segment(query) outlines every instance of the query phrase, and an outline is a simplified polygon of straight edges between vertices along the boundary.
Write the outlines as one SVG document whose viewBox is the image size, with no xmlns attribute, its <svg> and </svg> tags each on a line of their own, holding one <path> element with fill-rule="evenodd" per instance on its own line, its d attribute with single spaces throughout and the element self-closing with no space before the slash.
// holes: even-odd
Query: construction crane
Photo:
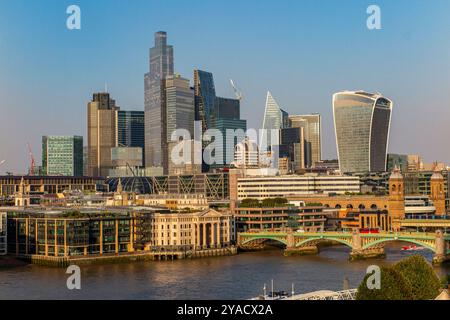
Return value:
<svg viewBox="0 0 450 320">
<path fill-rule="evenodd" d="M 34 175 L 35 160 L 32 152 L 30 143 L 27 143 L 28 150 L 30 159 L 30 168 L 29 173 L 30 175 Z"/>
<path fill-rule="evenodd" d="M 230 79 L 230 82 L 236 96 L 236 98 L 240 101 L 242 100 L 243 96 L 242 97 L 242 92 L 237 88 L 232 79 Z"/>
</svg>

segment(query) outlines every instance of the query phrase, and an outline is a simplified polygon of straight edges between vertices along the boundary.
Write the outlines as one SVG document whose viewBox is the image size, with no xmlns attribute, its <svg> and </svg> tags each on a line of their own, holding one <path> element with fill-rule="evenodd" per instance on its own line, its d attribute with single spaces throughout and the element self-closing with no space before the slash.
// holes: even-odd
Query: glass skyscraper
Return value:
<svg viewBox="0 0 450 320">
<path fill-rule="evenodd" d="M 163 103 L 161 87 L 164 79 L 168 76 L 173 75 L 174 71 L 173 48 L 172 46 L 167 45 L 167 33 L 160 31 L 155 34 L 155 43 L 154 47 L 150 49 L 150 72 L 146 74 L 144 79 L 145 93 L 145 166 L 149 167 L 154 166 L 163 167 L 167 162 L 168 145 L 167 147 L 166 111 Z"/>
<path fill-rule="evenodd" d="M 319 162 L 322 158 L 321 137 L 321 116 L 318 114 L 310 114 L 308 115 L 289 115 L 290 127 L 297 128 L 304 128 L 305 148 L 305 167 L 313 167 L 315 163 Z"/>
<path fill-rule="evenodd" d="M 164 84 L 163 96 L 166 113 L 166 119 L 167 135 L 166 139 L 167 143 L 171 142 L 172 133 L 177 129 L 186 129 L 190 134 L 189 139 L 192 139 L 194 135 L 194 122 L 195 118 L 194 101 L 194 91 L 191 89 L 189 80 L 177 75 L 173 75 L 166 78 Z"/>
<path fill-rule="evenodd" d="M 393 102 L 378 93 L 374 94 L 360 91 L 353 92 L 347 91 L 337 93 L 333 95 L 333 111 L 336 139 L 340 169 L 341 173 L 384 172 L 386 169 L 388 141 L 391 117 Z"/>
<path fill-rule="evenodd" d="M 263 129 L 267 130 L 267 138 L 265 134 L 262 140 L 260 151 L 264 151 L 268 148 L 261 148 L 263 146 L 269 147 L 272 143 L 271 138 L 271 130 L 278 130 L 289 127 L 288 113 L 282 110 L 269 91 L 267 93 L 265 109 L 263 124 Z M 278 140 L 276 143 L 274 140 L 273 144 L 278 144 Z"/>
<path fill-rule="evenodd" d="M 234 160 L 234 151 L 237 144 L 244 140 L 246 136 L 247 124 L 246 120 L 236 119 L 228 119 L 221 118 L 213 120 L 213 124 L 214 128 L 220 131 L 222 135 L 222 141 L 217 141 L 217 147 L 220 143 L 220 147 L 216 149 L 215 157 L 223 163 L 217 163 L 210 166 L 213 168 L 222 167 L 226 167 L 230 165 Z"/>
<path fill-rule="evenodd" d="M 237 99 L 218 97 L 216 97 L 214 116 L 214 118 L 233 119 L 240 119 L 240 101 Z"/>
<path fill-rule="evenodd" d="M 42 166 L 44 174 L 50 176 L 83 176 L 83 137 L 79 136 L 42 136 Z"/>
<path fill-rule="evenodd" d="M 214 141 L 216 147 L 213 156 L 220 162 L 209 165 L 203 164 L 202 171 L 207 171 L 211 168 L 222 168 L 227 166 L 233 161 L 235 145 L 244 139 L 247 126 L 246 120 L 240 120 L 240 101 L 237 99 L 218 97 L 216 95 L 213 74 L 209 72 L 198 70 L 194 70 L 194 77 L 195 105 L 195 117 L 196 121 L 202 121 L 202 133 L 209 129 L 216 129 L 220 131 L 222 135 L 222 141 Z M 203 149 L 212 142 L 203 142 Z M 227 141 L 233 142 L 227 145 Z"/>
<path fill-rule="evenodd" d="M 118 134 L 118 141 L 117 145 L 120 147 L 141 147 L 143 150 L 145 146 L 144 125 L 144 111 L 118 111 L 118 118 L 117 116 L 118 126 L 117 130 Z"/>
<path fill-rule="evenodd" d="M 195 121 L 202 121 L 202 131 L 203 133 L 213 125 L 211 123 L 216 101 L 216 94 L 214 82 L 212 73 L 200 70 L 194 70 L 194 79 L 195 101 Z"/>
</svg>

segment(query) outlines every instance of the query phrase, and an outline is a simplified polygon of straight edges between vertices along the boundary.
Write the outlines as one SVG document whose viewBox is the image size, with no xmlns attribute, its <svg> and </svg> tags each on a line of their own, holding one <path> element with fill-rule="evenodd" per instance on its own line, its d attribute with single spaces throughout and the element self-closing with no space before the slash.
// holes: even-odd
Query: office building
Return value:
<svg viewBox="0 0 450 320">
<path fill-rule="evenodd" d="M 411 172 L 423 170 L 424 165 L 422 159 L 419 155 L 407 155 L 407 165 L 408 171 L 413 171 Z"/>
<path fill-rule="evenodd" d="M 356 193 L 360 192 L 360 178 L 350 176 L 314 175 L 288 175 L 286 176 L 273 176 L 269 177 L 263 176 L 252 176 L 242 177 L 237 179 L 237 192 L 238 200 L 249 198 L 253 198 L 261 200 L 267 198 L 288 197 L 286 196 L 324 194 L 331 195 L 335 194 Z"/>
<path fill-rule="evenodd" d="M 88 176 L 107 176 L 110 169 L 112 169 L 111 154 L 111 148 L 116 147 L 117 143 L 117 113 L 121 109 L 115 105 L 115 100 L 111 99 L 109 93 L 95 93 L 91 102 L 88 103 L 87 110 L 87 117 L 88 157 Z"/>
<path fill-rule="evenodd" d="M 263 128 L 266 132 L 263 136 L 260 148 L 262 152 L 270 149 L 271 144 L 277 145 L 278 141 L 271 141 L 271 131 L 289 127 L 289 122 L 288 113 L 282 110 L 269 91 L 267 92 L 265 110 L 263 124 Z"/>
<path fill-rule="evenodd" d="M 295 127 L 293 128 L 284 128 L 280 130 L 280 135 L 279 158 L 286 158 L 289 160 L 288 169 L 289 172 L 294 172 L 298 173 L 305 168 L 305 160 L 306 156 L 304 127 Z"/>
<path fill-rule="evenodd" d="M 251 141 L 247 136 L 245 139 L 237 144 L 235 148 L 235 160 L 233 164 L 237 168 L 259 168 L 259 152 L 258 145 L 253 141 Z"/>
<path fill-rule="evenodd" d="M 6 176 L 0 176 L 0 196 L 12 196 L 20 190 L 21 181 L 24 181 L 26 192 L 31 195 L 52 194 L 61 193 L 64 191 L 77 190 L 85 192 L 93 192 L 100 191 L 103 189 L 107 189 L 104 179 L 99 177 L 76 177 L 54 176 L 12 176 L 8 175 Z"/>
<path fill-rule="evenodd" d="M 404 172 L 408 170 L 408 159 L 407 161 L 408 156 L 407 155 L 395 154 L 388 154 L 387 159 L 387 171 L 389 172 L 393 171 L 395 167 L 399 168 L 401 172 Z"/>
<path fill-rule="evenodd" d="M 201 250 L 227 247 L 231 246 L 232 228 L 232 217 L 230 213 L 216 211 L 212 209 L 186 213 L 172 212 L 166 209 L 130 207 L 122 208 L 108 208 L 108 210 L 88 208 L 54 210 L 50 213 L 41 208 L 31 209 L 25 209 L 11 208 L 7 210 L 8 236 L 11 240 L 8 244 L 9 252 L 16 255 L 34 255 L 45 261 L 54 261 L 56 257 L 78 258 L 108 254 L 117 255 L 133 252 L 172 251 Z M 46 256 L 54 259 L 45 260 Z"/>
<path fill-rule="evenodd" d="M 234 149 L 237 143 L 244 139 L 247 126 L 246 120 L 240 119 L 240 100 L 231 98 L 217 97 L 212 73 L 200 70 L 194 70 L 194 77 L 195 103 L 195 119 L 202 122 L 202 133 L 209 129 L 217 129 L 222 136 L 220 140 L 215 137 L 211 137 L 213 141 L 203 141 L 203 149 L 208 147 L 215 150 L 211 152 L 211 159 L 208 154 L 208 159 L 204 159 L 203 171 L 207 171 L 210 169 L 220 169 L 224 167 L 228 167 L 234 159 Z"/>
<path fill-rule="evenodd" d="M 138 147 L 116 147 L 111 149 L 111 155 L 112 163 L 114 168 L 119 167 L 127 167 L 125 166 L 134 167 L 142 167 L 142 148 Z"/>
<path fill-rule="evenodd" d="M 317 232 L 324 231 L 327 218 L 332 213 L 324 211 L 325 207 L 319 206 L 293 206 L 282 205 L 273 207 L 253 207 L 239 206 L 233 209 L 236 231 L 237 233 L 241 232 L 284 231 L 288 228 L 292 230 L 302 230 L 306 232 Z"/>
<path fill-rule="evenodd" d="M 195 121 L 202 121 L 202 134 L 208 129 L 212 127 L 212 123 L 211 123 L 214 112 L 216 101 L 216 94 L 214 82 L 212 73 L 200 70 L 194 70 L 194 80 L 195 102 Z"/>
<path fill-rule="evenodd" d="M 172 46 L 167 45 L 167 33 L 160 31 L 155 34 L 155 42 L 154 47 L 150 49 L 150 57 L 149 61 L 150 67 L 150 71 L 144 76 L 145 100 L 145 163 L 146 167 L 161 167 L 167 164 L 167 142 L 166 113 L 164 100 L 162 96 L 164 92 L 162 90 L 163 80 L 168 76 L 173 75 L 174 71 L 173 48 Z"/>
<path fill-rule="evenodd" d="M 163 105 L 166 112 L 166 130 L 167 134 L 166 139 L 167 143 L 172 141 L 172 134 L 178 129 L 183 129 L 189 131 L 190 136 L 186 138 L 194 138 L 194 123 L 195 119 L 194 100 L 194 91 L 192 90 L 188 79 L 183 78 L 179 75 L 168 75 L 163 83 Z"/>
<path fill-rule="evenodd" d="M 305 152 L 305 167 L 309 168 L 314 166 L 315 163 L 322 160 L 321 133 L 321 116 L 318 114 L 312 114 L 308 115 L 289 115 L 289 123 L 290 127 L 295 128 L 304 128 Z"/>
<path fill-rule="evenodd" d="M 340 169 L 341 173 L 386 172 L 388 140 L 392 109 L 393 102 L 378 93 L 374 94 L 361 91 L 347 91 L 337 93 L 333 95 L 333 111 L 336 139 Z"/>
<path fill-rule="evenodd" d="M 215 163 L 210 163 L 210 168 L 221 168 L 230 166 L 234 159 L 234 153 L 236 145 L 240 142 L 244 140 L 246 136 L 247 124 L 246 120 L 236 119 L 218 118 L 220 119 L 214 119 L 213 123 L 213 127 L 219 131 L 221 135 L 222 140 L 217 139 L 213 143 L 215 147 L 214 159 L 216 159 Z"/>
<path fill-rule="evenodd" d="M 202 155 L 201 142 L 191 139 L 185 140 L 170 142 L 168 143 L 169 152 L 168 175 L 188 175 L 201 174 L 202 170 L 202 164 L 201 159 Z"/>
<path fill-rule="evenodd" d="M 117 147 L 138 147 L 142 149 L 145 155 L 145 123 L 144 121 L 145 115 L 144 111 L 125 111 L 122 110 L 118 111 L 117 124 Z M 142 163 L 144 160 L 142 158 Z"/>
<path fill-rule="evenodd" d="M 219 119 L 240 119 L 240 100 L 231 98 L 217 97 L 216 96 L 215 103 L 214 114 L 214 118 Z"/>
<path fill-rule="evenodd" d="M 83 176 L 83 136 L 42 136 L 42 170 L 44 175 L 57 176 Z"/>
</svg>

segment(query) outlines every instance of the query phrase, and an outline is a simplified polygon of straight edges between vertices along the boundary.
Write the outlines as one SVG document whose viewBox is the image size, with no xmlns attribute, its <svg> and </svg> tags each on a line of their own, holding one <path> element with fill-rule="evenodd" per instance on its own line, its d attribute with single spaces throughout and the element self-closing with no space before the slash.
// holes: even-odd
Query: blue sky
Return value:
<svg viewBox="0 0 450 320">
<path fill-rule="evenodd" d="M 242 116 L 248 120 L 249 127 L 261 127 L 266 91 L 270 90 L 281 107 L 292 114 L 319 113 L 323 115 L 323 149 L 325 158 L 336 158 L 336 152 L 331 103 L 332 94 L 338 91 L 360 89 L 380 92 L 394 101 L 389 152 L 420 154 L 429 162 L 437 160 L 450 163 L 448 143 L 450 111 L 450 0 L 390 0 L 386 1 L 340 0 L 192 0 L 188 1 L 124 0 L 0 0 L 0 159 L 8 160 L 0 169 L 0 174 L 6 171 L 25 172 L 28 162 L 26 142 L 31 142 L 36 159 L 40 162 L 41 136 L 47 134 L 86 135 L 86 106 L 93 92 L 103 90 L 106 81 L 109 91 L 123 109 L 143 110 L 143 75 L 148 69 L 148 50 L 153 44 L 153 33 L 160 30 L 168 31 L 169 43 L 174 46 L 175 72 L 192 79 L 195 67 L 214 73 L 218 95 L 234 96 L 228 80 L 233 78 L 243 92 Z M 80 5 L 82 15 L 81 30 L 67 30 L 66 25 L 66 8 L 72 4 Z M 381 7 L 382 30 L 369 31 L 366 26 L 367 8 L 371 3 Z"/>
</svg>

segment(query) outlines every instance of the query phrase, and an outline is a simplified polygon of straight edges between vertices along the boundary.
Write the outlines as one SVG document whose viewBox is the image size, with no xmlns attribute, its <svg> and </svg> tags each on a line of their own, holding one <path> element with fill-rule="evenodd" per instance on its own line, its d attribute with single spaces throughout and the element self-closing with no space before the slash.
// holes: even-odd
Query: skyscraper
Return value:
<svg viewBox="0 0 450 320">
<path fill-rule="evenodd" d="M 221 162 L 211 165 L 212 168 L 228 167 L 234 160 L 234 153 L 236 145 L 245 139 L 247 127 L 247 121 L 240 119 L 240 101 L 237 99 L 218 97 L 216 97 L 214 111 L 212 118 L 212 127 L 220 131 L 222 135 L 222 141 L 217 141 L 216 157 Z"/>
<path fill-rule="evenodd" d="M 83 176 L 83 136 L 42 136 L 42 162 L 43 174 L 51 176 L 53 175 L 58 176 Z"/>
<path fill-rule="evenodd" d="M 184 129 L 189 131 L 191 137 L 193 137 L 194 133 L 195 109 L 194 111 L 194 92 L 190 86 L 189 79 L 182 78 L 180 75 L 171 75 L 166 78 L 163 85 L 163 104 L 166 111 L 166 120 L 167 134 L 166 141 L 170 143 L 172 133 L 177 129 Z"/>
<path fill-rule="evenodd" d="M 297 128 L 304 128 L 305 148 L 305 167 L 313 167 L 315 163 L 320 161 L 322 156 L 321 143 L 321 116 L 318 114 L 312 114 L 308 115 L 289 115 L 289 119 L 290 127 Z"/>
<path fill-rule="evenodd" d="M 194 70 L 194 80 L 195 102 L 195 121 L 202 121 L 202 133 L 203 133 L 212 126 L 211 121 L 214 111 L 216 99 L 216 95 L 214 82 L 212 73 L 200 70 Z"/>
<path fill-rule="evenodd" d="M 306 154 L 305 150 L 305 146 L 304 127 L 296 127 L 292 128 L 284 128 L 280 130 L 280 143 L 279 158 L 287 158 L 289 162 L 288 165 L 288 170 L 298 173 L 305 168 L 305 160 Z"/>
<path fill-rule="evenodd" d="M 120 147 L 139 147 L 144 150 L 145 146 L 144 111 L 124 111 L 120 110 L 122 111 L 118 111 L 117 124 L 117 139 L 118 137 L 117 145 Z"/>
<path fill-rule="evenodd" d="M 116 147 L 117 139 L 117 114 L 120 108 L 115 105 L 115 101 L 111 99 L 109 93 L 95 93 L 91 102 L 88 103 L 87 110 L 87 120 L 88 153 L 88 175 L 93 176 L 107 176 L 109 171 L 112 167 L 111 156 L 111 148 Z"/>
<path fill-rule="evenodd" d="M 263 137 L 261 145 L 262 146 L 270 147 L 271 143 L 272 143 L 271 138 L 271 130 L 279 130 L 283 128 L 287 128 L 289 125 L 288 113 L 281 109 L 281 108 L 275 100 L 269 90 L 267 93 L 266 100 L 265 110 L 263 124 L 263 129 L 267 130 L 267 137 L 265 136 Z M 268 149 L 263 147 L 264 148 L 260 148 L 260 151 L 266 151 L 262 149 Z"/>
<path fill-rule="evenodd" d="M 202 170 L 207 171 L 211 168 L 222 168 L 229 165 L 233 161 L 235 145 L 244 139 L 247 126 L 246 120 L 240 120 L 240 102 L 238 99 L 226 98 L 216 96 L 214 81 L 212 73 L 200 70 L 194 70 L 195 109 L 196 121 L 202 121 L 202 133 L 209 129 L 217 129 L 222 135 L 222 140 L 213 142 L 215 146 L 214 153 L 211 155 L 218 161 L 214 163 L 209 163 L 214 159 L 208 159 L 208 164 L 204 163 Z M 203 144 L 203 149 L 211 143 L 206 140 Z"/>
<path fill-rule="evenodd" d="M 145 164 L 147 167 L 156 166 L 160 167 L 167 162 L 167 152 L 166 111 L 163 103 L 161 86 L 163 85 L 163 80 L 174 73 L 173 50 L 172 46 L 167 45 L 167 33 L 160 31 L 155 33 L 155 43 L 154 47 L 150 49 L 150 69 L 149 73 L 145 74 L 144 80 L 145 92 Z"/>
<path fill-rule="evenodd" d="M 121 148 L 126 147 L 130 148 L 131 151 L 134 148 L 141 148 L 141 167 L 144 161 L 143 157 L 145 146 L 145 140 L 144 117 L 144 111 L 124 111 L 120 110 L 122 111 L 118 111 L 117 122 L 117 141 L 116 145 Z"/>
<path fill-rule="evenodd" d="M 346 91 L 337 93 L 333 95 L 333 111 L 336 139 L 340 170 L 343 173 L 358 172 L 381 172 L 386 170 L 387 155 L 389 132 L 393 102 L 378 93 L 374 94 L 361 91 Z"/>
</svg>

